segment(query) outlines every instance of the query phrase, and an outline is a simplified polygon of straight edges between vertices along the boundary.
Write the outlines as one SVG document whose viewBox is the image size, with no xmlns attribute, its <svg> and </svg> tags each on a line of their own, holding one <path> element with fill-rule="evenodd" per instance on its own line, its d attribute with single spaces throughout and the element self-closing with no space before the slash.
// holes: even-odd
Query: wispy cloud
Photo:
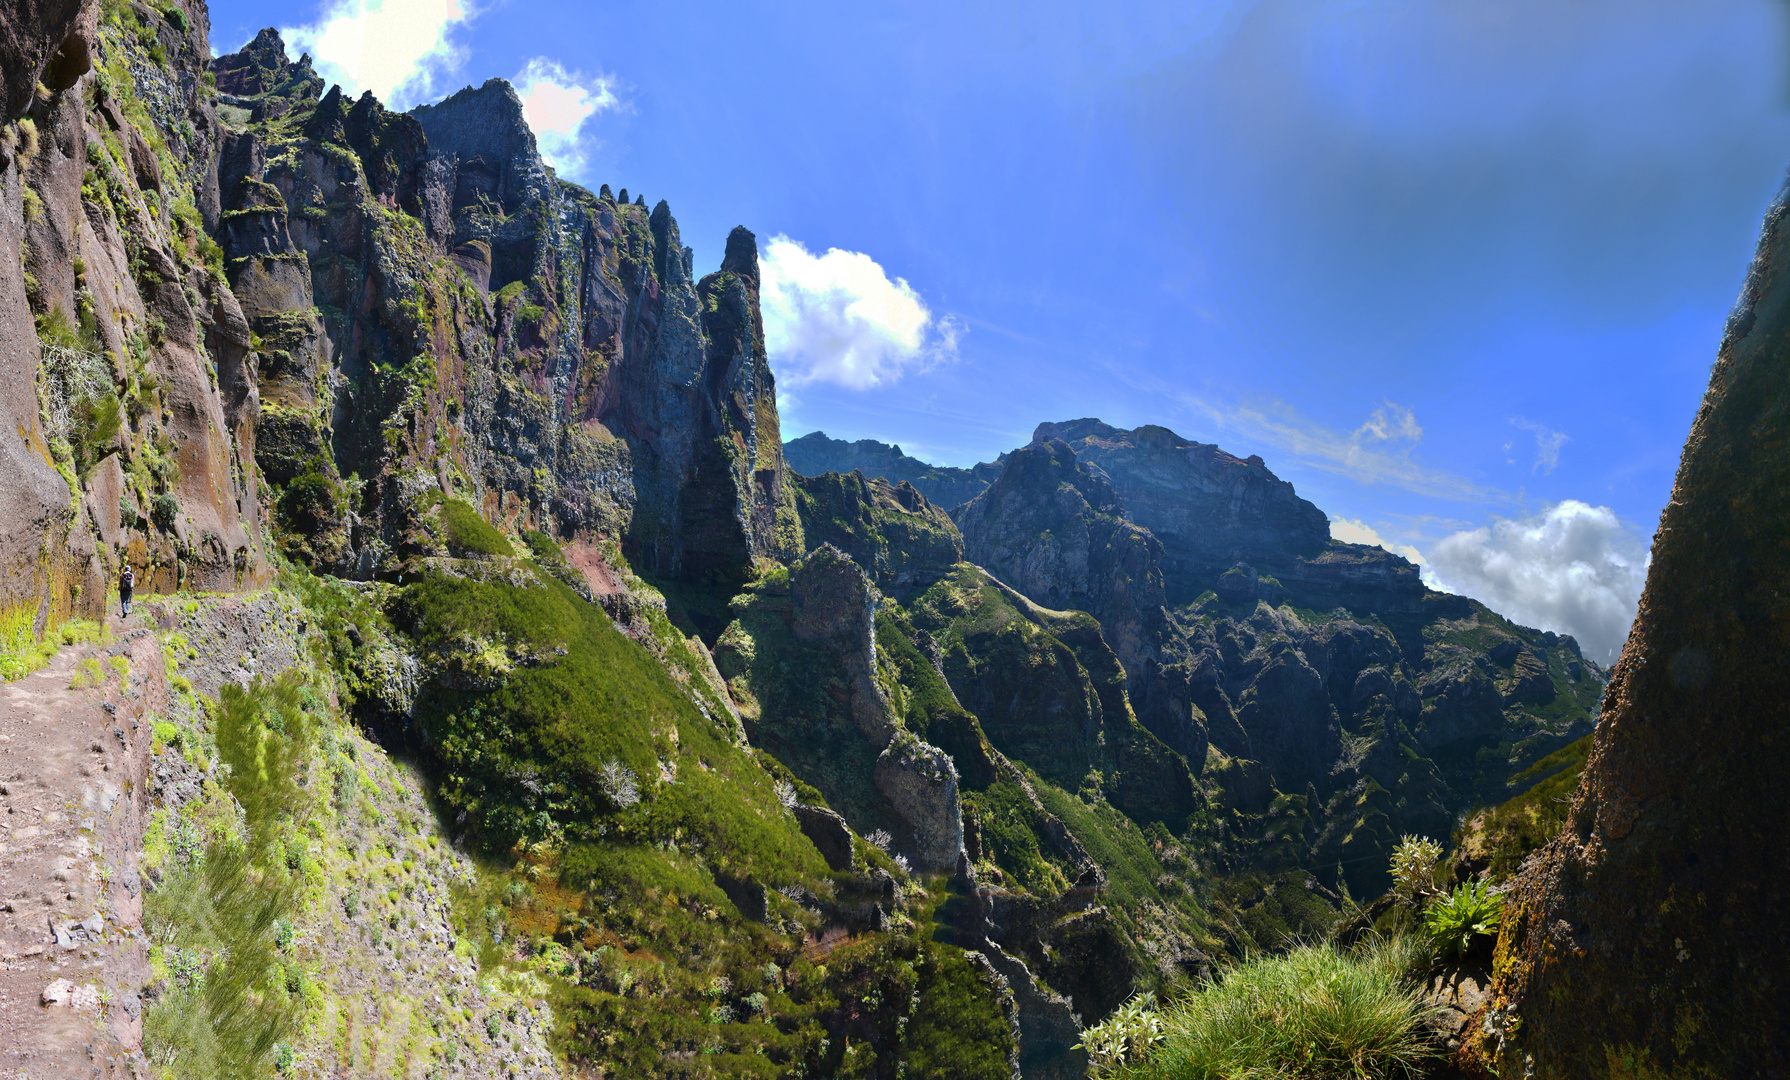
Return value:
<svg viewBox="0 0 1790 1080">
<path fill-rule="evenodd" d="M 618 79 L 603 72 L 593 76 L 568 70 L 559 62 L 542 56 L 530 59 L 520 73 L 512 80 L 543 158 L 562 176 L 579 179 L 596 144 L 594 137 L 584 131 L 587 122 L 596 115 L 624 108 L 618 93 Z"/>
<path fill-rule="evenodd" d="M 1518 501 L 1506 492 L 1480 485 L 1460 475 L 1426 466 L 1414 457 L 1410 444 L 1421 436 L 1421 429 L 1409 411 L 1387 402 L 1352 433 L 1344 433 L 1311 420 L 1284 402 L 1218 404 L 1162 384 L 1153 388 L 1174 398 L 1214 427 L 1243 446 L 1267 446 L 1305 465 L 1367 484 L 1384 484 L 1426 497 L 1483 504 L 1508 505 Z M 1375 435 L 1376 425 L 1387 433 L 1383 438 Z"/>
<path fill-rule="evenodd" d="M 319 73 L 351 94 L 369 90 L 389 108 L 404 109 L 431 97 L 441 81 L 458 73 L 466 58 L 466 49 L 452 40 L 456 32 L 475 12 L 464 0 L 336 0 L 317 23 L 281 29 L 282 36 L 295 48 L 310 52 Z"/>
<path fill-rule="evenodd" d="M 1567 499 L 1535 515 L 1519 519 L 1494 519 L 1488 526 L 1457 532 L 1430 546 L 1428 557 L 1438 586 L 1476 598 L 1518 623 L 1575 635 L 1589 656 L 1602 663 L 1612 662 L 1620 650 L 1635 615 L 1649 560 L 1645 544 L 1635 531 L 1624 526 L 1610 508 Z"/>
<path fill-rule="evenodd" d="M 1570 441 L 1570 437 L 1543 424 L 1519 416 L 1511 419 L 1511 424 L 1534 435 L 1536 441 L 1537 455 L 1531 471 L 1538 471 L 1544 474 L 1551 474 L 1559 463 L 1560 451 L 1565 442 Z"/>
<path fill-rule="evenodd" d="M 1421 440 L 1423 432 L 1411 410 L 1386 400 L 1381 407 L 1376 409 L 1367 420 L 1353 435 L 1357 440 L 1366 439 L 1374 441 L 1404 440 L 1414 442 Z"/>
<path fill-rule="evenodd" d="M 771 240 L 760 255 L 761 301 L 767 349 L 781 383 L 794 387 L 824 381 L 860 391 L 896 382 L 907 374 L 955 359 L 963 324 L 951 315 L 938 319 L 904 278 L 891 278 L 870 255 L 834 248 L 816 256 L 798 242 L 780 234 Z"/>
</svg>

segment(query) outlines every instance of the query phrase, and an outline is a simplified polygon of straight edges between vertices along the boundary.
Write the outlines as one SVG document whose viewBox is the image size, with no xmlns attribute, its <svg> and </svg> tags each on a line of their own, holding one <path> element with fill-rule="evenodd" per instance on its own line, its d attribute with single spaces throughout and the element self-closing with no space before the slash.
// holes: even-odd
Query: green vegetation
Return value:
<svg viewBox="0 0 1790 1080">
<path fill-rule="evenodd" d="M 962 559 L 962 539 L 946 513 L 917 497 L 907 497 L 886 479 L 866 479 L 860 474 L 828 473 L 812 478 L 790 473 L 788 483 L 792 495 L 804 552 L 829 542 L 849 554 L 884 589 L 900 594 L 911 590 L 915 581 L 930 581 Z"/>
<path fill-rule="evenodd" d="M 1224 933 L 1235 951 L 1264 952 L 1287 949 L 1300 942 L 1325 939 L 1336 929 L 1342 914 L 1335 905 L 1309 887 L 1309 875 L 1303 870 L 1279 871 L 1247 870 L 1220 876 L 1213 882 L 1211 913 L 1215 930 Z"/>
<path fill-rule="evenodd" d="M 311 797 L 305 768 L 321 702 L 290 672 L 271 684 L 224 685 L 213 718 L 227 797 L 241 813 L 212 815 L 208 840 L 193 831 L 178 838 L 167 875 L 146 900 L 145 919 L 155 948 L 151 963 L 168 972 L 170 985 L 144 1016 L 145 1049 L 168 1076 L 183 1078 L 265 1077 L 275 1065 L 276 1044 L 294 1032 L 303 1003 L 287 989 L 287 970 L 277 943 L 278 923 L 293 911 L 303 882 L 302 866 L 288 865 L 288 842 L 302 826 Z"/>
<path fill-rule="evenodd" d="M 1476 937 L 1495 937 L 1502 920 L 1503 900 L 1489 894 L 1487 884 L 1481 880 L 1458 886 L 1450 893 L 1433 901 L 1424 913 L 1423 922 L 1435 948 L 1444 956 L 1459 956 L 1468 952 Z"/>
<path fill-rule="evenodd" d="M 1407 835 L 1400 840 L 1391 857 L 1391 871 L 1393 879 L 1393 892 L 1405 904 L 1415 904 L 1436 891 L 1434 881 L 1437 864 L 1443 852 L 1441 844 L 1433 839 Z"/>
<path fill-rule="evenodd" d="M 427 696 L 426 739 L 441 767 L 440 796 L 497 852 L 523 841 L 564 843 L 576 849 L 604 838 L 604 848 L 700 836 L 709 865 L 778 885 L 826 873 L 817 852 L 789 825 L 765 775 L 722 726 L 701 714 L 652 654 L 616 630 L 604 613 L 552 579 L 537 588 L 432 576 L 405 587 L 395 606 L 395 622 L 412 628 L 426 655 L 464 689 L 437 688 Z M 638 802 L 617 798 L 618 782 L 604 770 L 612 764 L 637 778 Z M 606 863 L 586 852 L 573 859 L 592 876 Z"/>
<path fill-rule="evenodd" d="M 1223 982 L 1187 995 L 1161 1011 L 1161 1038 L 1141 1064 L 1112 1064 L 1103 1075 L 1168 1080 L 1229 1080 L 1240 1077 L 1310 1080 L 1412 1076 L 1433 1056 L 1422 1029 L 1425 1010 L 1410 974 L 1421 961 L 1421 945 L 1409 938 L 1375 939 L 1351 951 L 1324 944 L 1297 948 L 1282 956 L 1253 956 L 1227 972 Z M 1127 1015 L 1084 1033 L 1084 1045 L 1106 1047 L 1135 1042 L 1139 1018 Z"/>
<path fill-rule="evenodd" d="M 1565 823 L 1593 738 L 1588 735 L 1546 756 L 1512 778 L 1509 787 L 1521 793 L 1494 807 L 1477 813 L 1455 832 L 1454 843 L 1463 864 L 1482 867 L 1491 881 L 1503 881 L 1514 875 L 1522 861 L 1557 835 Z"/>
<path fill-rule="evenodd" d="M 458 557 L 480 555 L 510 557 L 515 554 L 513 546 L 470 505 L 459 499 L 448 497 L 441 500 L 440 519 L 450 553 Z"/>
<path fill-rule="evenodd" d="M 964 708 L 975 714 L 994 747 L 1060 788 L 1077 792 L 1092 782 L 1111 802 L 1139 823 L 1160 822 L 1180 833 L 1200 804 L 1186 762 L 1139 723 L 1126 696 L 1124 669 L 1105 642 L 1095 618 L 1082 612 L 1050 612 L 1026 603 L 973 566 L 963 564 L 910 603 L 911 625 L 929 633 L 940 648 L 945 673 Z"/>
<path fill-rule="evenodd" d="M 64 646 L 93 643 L 106 644 L 113 639 L 102 623 L 86 620 L 70 620 L 38 637 L 34 631 L 37 605 L 31 604 L 0 611 L 0 680 L 11 681 L 22 678 L 42 668 Z"/>
<path fill-rule="evenodd" d="M 519 953 L 486 947 L 479 958 L 486 971 L 529 970 L 549 983 L 559 1023 L 554 1045 L 569 1058 L 631 1076 L 678 1076 L 677 1055 L 696 1053 L 715 1076 L 882 1075 L 906 1061 L 909 1075 L 1004 1077 L 1012 1039 L 997 1003 L 961 950 L 932 941 L 929 918 L 897 914 L 882 933 L 857 933 L 824 957 L 803 950 L 820 917 L 791 897 L 845 900 L 865 883 L 832 874 L 796 825 L 778 792 L 781 767 L 736 742 L 731 728 L 705 715 L 659 659 L 556 579 L 531 587 L 432 575 L 397 592 L 391 607 L 395 624 L 408 627 L 431 668 L 447 676 L 418 703 L 425 749 L 443 807 L 497 861 L 456 906 L 473 940 L 529 942 Z M 870 1017 L 849 1041 L 836 1037 L 846 1016 Z M 527 537 L 544 564 L 553 560 L 539 535 Z M 763 922 L 738 904 L 762 896 Z M 662 642 L 683 644 L 667 622 L 658 630 Z"/>
</svg>

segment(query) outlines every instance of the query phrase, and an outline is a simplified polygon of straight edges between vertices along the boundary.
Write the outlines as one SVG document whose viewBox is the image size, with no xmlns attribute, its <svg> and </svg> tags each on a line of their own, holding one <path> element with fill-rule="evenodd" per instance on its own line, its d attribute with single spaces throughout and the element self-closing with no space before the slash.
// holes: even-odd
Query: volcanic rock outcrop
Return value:
<svg viewBox="0 0 1790 1080">
<path fill-rule="evenodd" d="M 824 544 L 783 575 L 765 582 L 733 603 L 739 616 L 721 636 L 716 660 L 742 706 L 753 742 L 770 750 L 806 782 L 814 785 L 860 834 L 887 830 L 897 849 L 928 873 L 956 873 L 963 853 L 958 770 L 950 754 L 924 741 L 903 722 L 885 692 L 876 639 L 877 592 L 870 578 L 847 554 Z"/>
<path fill-rule="evenodd" d="M 1481 1020 L 1483 1058 L 1506 1076 L 1782 1076 L 1790 1070 L 1783 1032 L 1790 1023 L 1782 990 L 1790 980 L 1790 926 L 1781 915 L 1790 901 L 1790 793 L 1783 781 L 1790 736 L 1785 724 L 1790 675 L 1782 657 L 1790 632 L 1790 535 L 1785 493 L 1790 487 L 1790 379 L 1784 353 L 1790 283 L 1790 204 L 1782 194 L 1768 212 L 1755 259 L 1729 323 L 1657 534 L 1637 619 L 1614 671 L 1584 774 L 1562 833 L 1518 875 L 1497 956 L 1493 1006 Z"/>
<path fill-rule="evenodd" d="M 94 70 L 101 30 L 98 9 L 28 3 L 0 18 L 8 107 L 1 139 L 0 245 L 15 253 L 22 271 L 0 284 L 0 354 L 5 357 L 0 434 L 0 609 L 28 611 L 38 632 L 52 620 L 103 610 L 107 583 L 128 560 L 146 589 L 227 588 L 260 579 L 258 482 L 253 468 L 255 388 L 247 357 L 252 337 L 207 230 L 217 219 L 216 187 L 210 168 L 221 134 L 204 76 L 207 28 L 202 7 L 192 16 L 136 15 L 104 71 Z"/>
<path fill-rule="evenodd" d="M 417 493 L 435 486 L 463 497 L 489 517 L 570 536 L 617 536 L 644 567 L 658 574 L 744 576 L 756 561 L 800 547 L 775 421 L 774 389 L 757 310 L 757 245 L 744 228 L 730 235 L 720 270 L 699 280 L 665 202 L 651 210 L 559 181 L 542 161 L 513 88 L 496 79 L 405 115 L 390 113 L 368 94 L 351 102 L 337 90 L 311 102 L 307 64 L 290 64 L 270 30 L 215 65 L 251 114 L 227 138 L 220 171 L 234 284 L 256 326 L 268 403 L 269 472 L 283 482 L 315 476 L 282 510 L 317 524 L 295 554 L 355 576 L 400 574 L 406 559 L 437 554 L 415 528 Z"/>
<path fill-rule="evenodd" d="M 811 477 L 791 473 L 788 481 L 794 490 L 804 546 L 810 550 L 829 543 L 846 552 L 874 578 L 880 590 L 900 596 L 930 585 L 946 574 L 963 558 L 963 540 L 954 522 L 905 480 L 896 485 L 881 477 L 868 479 L 861 473 L 826 473 Z"/>
</svg>

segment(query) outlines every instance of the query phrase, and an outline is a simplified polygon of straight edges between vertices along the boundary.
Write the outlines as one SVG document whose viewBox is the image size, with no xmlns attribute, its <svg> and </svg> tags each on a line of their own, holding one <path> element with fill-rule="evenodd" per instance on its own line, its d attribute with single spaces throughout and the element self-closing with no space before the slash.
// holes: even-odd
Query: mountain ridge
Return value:
<svg viewBox="0 0 1790 1080">
<path fill-rule="evenodd" d="M 0 286 L 0 334 L 8 367 L 0 483 L 0 668 L 10 681 L 46 665 L 140 721 L 114 731 L 127 784 L 89 800 L 149 877 L 92 877 L 132 952 L 97 969 L 119 1006 L 80 989 L 55 1017 L 113 1018 L 112 1071 L 275 1076 L 295 1067 L 426 1077 L 513 1065 L 621 1075 L 1083 1077 L 1082 1030 L 1139 994 L 1172 998 L 1204 983 L 1218 961 L 1328 930 L 1353 896 L 1382 892 L 1388 852 L 1406 832 L 1436 837 L 1593 731 L 1605 676 L 1569 638 L 1516 625 L 1475 601 L 1430 590 L 1404 558 L 1330 539 L 1324 514 L 1266 466 L 1152 425 L 1123 430 L 1091 418 L 1040 424 L 1029 443 L 968 471 L 931 467 L 884 443 L 781 438 L 752 231 L 732 229 L 717 269 L 699 276 L 668 204 L 563 182 L 545 165 L 512 86 L 492 79 L 405 114 L 328 86 L 269 29 L 234 53 L 208 60 L 203 2 L 105 3 L 0 14 L 0 55 L 35 75 L 0 132 L 0 243 L 16 245 L 24 273 Z M 357 1020 L 380 994 L 410 993 L 418 971 L 442 972 L 449 999 Z M 128 620 L 112 614 L 109 582 L 133 566 L 144 601 Z M 0 921 L 8 942 L 43 933 L 10 902 Z M 47 833 L 10 838 L 48 867 Z M 57 693 L 59 724 L 93 701 Z M 1585 768 L 1608 786 L 1606 750 Z"/>
</svg>

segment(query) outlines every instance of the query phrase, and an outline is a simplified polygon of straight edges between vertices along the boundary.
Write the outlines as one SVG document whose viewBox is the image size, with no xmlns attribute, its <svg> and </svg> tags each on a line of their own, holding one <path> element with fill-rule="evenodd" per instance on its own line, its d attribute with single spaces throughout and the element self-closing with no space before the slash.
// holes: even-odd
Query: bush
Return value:
<svg viewBox="0 0 1790 1080">
<path fill-rule="evenodd" d="M 171 494 L 164 493 L 154 496 L 151 505 L 151 518 L 156 527 L 163 531 L 172 531 L 180 509 L 177 498 Z"/>
<path fill-rule="evenodd" d="M 1434 893 L 1434 877 L 1436 866 L 1442 854 L 1442 847 L 1436 840 L 1406 834 L 1400 841 L 1391 858 L 1391 870 L 1393 878 L 1393 892 L 1404 903 L 1413 904 L 1422 898 Z"/>
<path fill-rule="evenodd" d="M 1092 1067 L 1097 1074 L 1105 1073 L 1122 1066 L 1145 1063 L 1150 1051 L 1164 1039 L 1164 1028 L 1160 1017 L 1144 998 L 1136 998 L 1119 1009 L 1115 1014 L 1096 1026 L 1085 1030 L 1077 1047 L 1086 1050 Z"/>
<path fill-rule="evenodd" d="M 1143 1064 L 1110 1069 L 1107 1075 L 1201 1080 L 1237 1077 L 1267 1078 L 1394 1077 L 1414 1074 L 1431 1053 L 1422 1027 L 1426 1009 L 1409 976 L 1420 946 L 1403 939 L 1375 939 L 1349 952 L 1330 945 L 1302 947 L 1282 956 L 1250 958 L 1229 972 L 1224 981 L 1183 998 L 1161 1013 L 1162 1039 Z"/>
<path fill-rule="evenodd" d="M 1501 898 L 1490 894 L 1486 882 L 1478 881 L 1457 887 L 1451 894 L 1434 902 L 1425 913 L 1424 924 L 1437 951 L 1443 955 L 1460 955 L 1469 951 L 1475 937 L 1496 935 L 1501 922 L 1503 902 Z"/>
</svg>

